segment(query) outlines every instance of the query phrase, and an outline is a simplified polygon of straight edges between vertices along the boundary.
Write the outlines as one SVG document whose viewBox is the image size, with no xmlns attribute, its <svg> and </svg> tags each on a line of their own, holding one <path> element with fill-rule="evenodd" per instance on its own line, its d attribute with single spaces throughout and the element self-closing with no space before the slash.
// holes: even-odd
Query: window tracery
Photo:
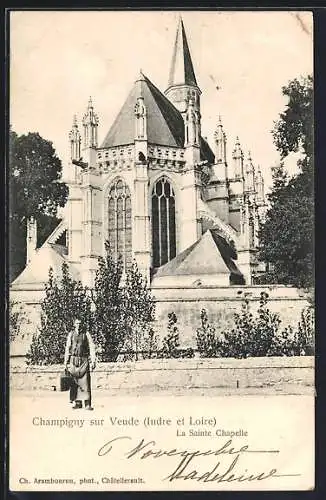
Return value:
<svg viewBox="0 0 326 500">
<path fill-rule="evenodd" d="M 169 181 L 165 177 L 158 180 L 153 187 L 152 198 L 152 238 L 153 260 L 153 267 L 159 267 L 175 257 L 176 255 L 176 234 L 175 211 L 175 193 Z"/>
<path fill-rule="evenodd" d="M 124 268 L 130 267 L 132 260 L 132 217 L 131 198 L 130 191 L 126 183 L 121 179 L 117 179 L 110 188 L 108 196 L 108 239 L 114 260 L 117 260 L 120 255 L 122 256 Z"/>
</svg>

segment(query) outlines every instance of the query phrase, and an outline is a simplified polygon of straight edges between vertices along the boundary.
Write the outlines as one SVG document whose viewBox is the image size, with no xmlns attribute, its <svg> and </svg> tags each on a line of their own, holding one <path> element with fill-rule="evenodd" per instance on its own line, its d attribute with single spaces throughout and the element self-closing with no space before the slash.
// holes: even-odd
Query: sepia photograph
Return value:
<svg viewBox="0 0 326 500">
<path fill-rule="evenodd" d="M 307 11 L 173 10 L 40 10 L 9 11 L 9 143 L 7 177 L 9 185 L 9 486 L 12 491 L 220 491 L 313 490 L 315 477 L 314 448 L 315 381 L 313 37 L 313 14 Z"/>
</svg>

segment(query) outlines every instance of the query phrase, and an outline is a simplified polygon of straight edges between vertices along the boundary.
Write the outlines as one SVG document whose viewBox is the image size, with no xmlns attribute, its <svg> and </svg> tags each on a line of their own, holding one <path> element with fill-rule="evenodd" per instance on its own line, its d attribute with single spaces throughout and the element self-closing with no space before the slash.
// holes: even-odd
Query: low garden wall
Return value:
<svg viewBox="0 0 326 500">
<path fill-rule="evenodd" d="M 117 390 L 145 388 L 149 391 L 162 390 L 186 389 L 197 388 L 256 388 L 271 387 L 286 384 L 294 384 L 314 387 L 314 357 L 306 356 L 299 357 L 270 357 L 239 359 L 227 358 L 159 359 L 144 360 L 133 362 L 102 363 L 98 365 L 92 376 L 92 386 L 94 390 L 106 389 Z M 10 364 L 10 388 L 16 390 L 59 390 L 59 378 L 63 368 L 61 365 L 43 366 L 28 366 L 18 359 L 12 358 Z"/>
<path fill-rule="evenodd" d="M 183 347 L 196 347 L 196 330 L 200 325 L 200 314 L 202 309 L 206 309 L 209 322 L 215 326 L 218 332 L 222 332 L 234 326 L 234 314 L 241 312 L 242 303 L 244 298 L 248 298 L 250 305 L 250 309 L 254 314 L 259 306 L 261 292 L 268 293 L 268 307 L 271 312 L 278 314 L 281 320 L 282 328 L 289 326 L 296 328 L 300 319 L 302 310 L 309 305 L 306 294 L 293 287 L 280 285 L 260 286 L 250 286 L 216 287 L 212 286 L 198 287 L 183 287 L 175 285 L 168 287 L 153 287 L 152 292 L 156 301 L 156 316 L 157 330 L 162 338 L 165 334 L 168 314 L 173 311 L 176 315 Z"/>
<path fill-rule="evenodd" d="M 306 294 L 293 287 L 280 285 L 252 286 L 230 286 L 226 287 L 206 286 L 180 286 L 175 284 L 168 286 L 153 286 L 152 291 L 156 304 L 156 319 L 154 328 L 161 340 L 166 334 L 169 313 L 173 312 L 177 315 L 181 346 L 185 348 L 189 347 L 196 348 L 196 330 L 200 325 L 200 315 L 202 308 L 207 311 L 209 322 L 215 325 L 218 333 L 226 330 L 234 325 L 234 314 L 241 312 L 242 303 L 244 298 L 248 298 L 250 302 L 250 308 L 252 312 L 258 311 L 260 296 L 262 292 L 268 293 L 268 308 L 279 315 L 282 322 L 282 328 L 288 326 L 297 327 L 302 310 L 309 305 Z M 21 329 L 21 334 L 11 347 L 11 354 L 24 356 L 29 349 L 33 333 L 37 331 L 40 315 L 40 303 L 44 292 L 40 290 L 23 292 L 11 291 L 11 299 L 22 304 L 26 312 L 26 320 Z"/>
</svg>

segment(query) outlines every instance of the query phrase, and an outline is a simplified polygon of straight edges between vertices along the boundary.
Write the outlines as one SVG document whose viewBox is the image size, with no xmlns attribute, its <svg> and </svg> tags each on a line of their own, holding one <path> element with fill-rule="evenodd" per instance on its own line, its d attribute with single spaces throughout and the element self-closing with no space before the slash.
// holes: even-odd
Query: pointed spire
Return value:
<svg viewBox="0 0 326 500">
<path fill-rule="evenodd" d="M 98 143 L 97 142 L 97 130 L 99 121 L 97 116 L 94 112 L 93 102 L 90 96 L 88 102 L 87 110 L 83 117 L 84 137 L 84 148 L 91 147 L 97 147 Z"/>
<path fill-rule="evenodd" d="M 73 119 L 72 128 L 69 134 L 70 148 L 70 154 L 71 160 L 79 160 L 81 155 L 80 153 L 81 141 L 81 135 L 79 131 L 77 120 L 77 116 L 75 115 L 74 114 Z"/>
<path fill-rule="evenodd" d="M 146 82 L 146 78 L 142 71 L 142 69 L 140 69 L 138 77 L 135 82 L 138 95 L 138 97 L 144 98 L 143 91 L 143 82 Z"/>
<path fill-rule="evenodd" d="M 241 148 L 240 141 L 238 136 L 236 136 L 235 144 L 233 152 L 233 158 L 237 157 L 241 155 L 243 156 L 243 153 Z"/>
<path fill-rule="evenodd" d="M 145 81 L 145 76 L 143 72 L 142 68 L 140 68 L 139 73 L 139 75 L 136 81 Z"/>
<path fill-rule="evenodd" d="M 232 156 L 233 160 L 233 164 L 234 174 L 235 178 L 242 178 L 243 176 L 243 152 L 240 145 L 239 137 L 237 135 L 235 145 Z"/>
<path fill-rule="evenodd" d="M 223 129 L 223 126 L 221 117 L 219 114 L 217 126 L 215 131 L 214 136 L 216 147 L 216 152 L 215 157 L 216 163 L 222 163 L 226 164 L 226 135 Z"/>
<path fill-rule="evenodd" d="M 175 42 L 173 52 L 168 84 L 168 88 L 164 91 L 166 96 L 180 112 L 184 119 L 187 111 L 189 98 L 190 96 L 194 98 L 196 110 L 199 112 L 200 117 L 200 99 L 201 91 L 197 84 L 191 57 L 182 19 L 180 16 L 179 20 Z"/>
<path fill-rule="evenodd" d="M 188 146 L 199 145 L 200 139 L 200 117 L 198 112 L 195 107 L 195 103 L 193 98 L 189 98 L 188 105 L 185 118 L 185 145 Z"/>
<path fill-rule="evenodd" d="M 189 85 L 198 87 L 195 75 L 187 39 L 182 19 L 180 15 L 179 19 L 176 37 L 174 47 L 169 77 L 168 86 L 169 87 L 177 85 Z"/>
<path fill-rule="evenodd" d="M 264 178 L 263 178 L 260 165 L 258 165 L 257 172 L 255 178 L 255 183 L 257 195 L 257 201 L 260 202 L 264 202 L 265 197 L 264 196 Z"/>
<path fill-rule="evenodd" d="M 252 191 L 254 191 L 254 181 L 255 173 L 250 150 L 249 152 L 248 150 L 248 154 L 246 162 L 245 175 L 245 189 L 247 192 Z"/>
<path fill-rule="evenodd" d="M 146 107 L 144 103 L 144 98 L 142 94 L 141 87 L 140 90 L 140 94 L 136 102 L 134 110 L 135 118 L 136 121 L 135 126 L 135 139 L 139 139 L 146 140 L 147 138 L 147 112 Z"/>
</svg>

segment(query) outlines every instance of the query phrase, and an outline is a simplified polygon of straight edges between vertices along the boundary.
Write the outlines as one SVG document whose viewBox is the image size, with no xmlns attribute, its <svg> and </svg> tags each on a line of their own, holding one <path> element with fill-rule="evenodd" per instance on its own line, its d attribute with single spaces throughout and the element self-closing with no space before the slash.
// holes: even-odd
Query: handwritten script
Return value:
<svg viewBox="0 0 326 500">
<path fill-rule="evenodd" d="M 271 478 L 291 476 L 301 476 L 297 473 L 285 474 L 280 472 L 276 467 L 268 470 L 254 471 L 250 471 L 241 464 L 242 457 L 249 454 L 279 454 L 280 450 L 267 450 L 263 449 L 259 450 L 250 449 L 249 445 L 245 444 L 240 447 L 234 445 L 231 438 L 220 447 L 216 449 L 198 450 L 178 449 L 176 448 L 166 449 L 159 447 L 154 440 L 147 441 L 143 438 L 134 446 L 131 436 L 118 436 L 108 441 L 99 448 L 97 453 L 99 457 L 104 457 L 110 454 L 118 454 L 127 460 L 168 459 L 168 463 L 173 466 L 167 476 L 163 477 L 161 480 L 171 482 L 178 480 L 193 480 L 204 483 L 213 482 L 221 483 L 224 482 L 242 482 L 262 481 Z M 204 457 L 212 457 L 211 463 L 207 471 L 203 465 Z"/>
</svg>

